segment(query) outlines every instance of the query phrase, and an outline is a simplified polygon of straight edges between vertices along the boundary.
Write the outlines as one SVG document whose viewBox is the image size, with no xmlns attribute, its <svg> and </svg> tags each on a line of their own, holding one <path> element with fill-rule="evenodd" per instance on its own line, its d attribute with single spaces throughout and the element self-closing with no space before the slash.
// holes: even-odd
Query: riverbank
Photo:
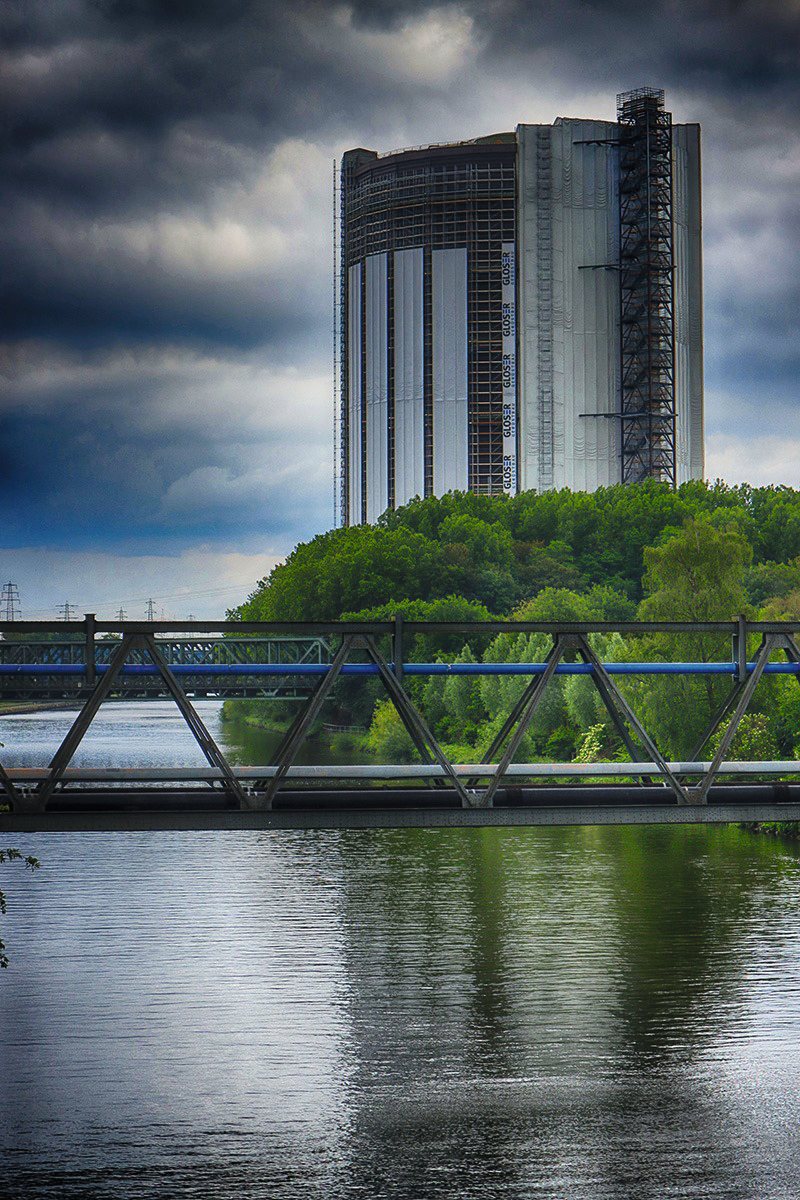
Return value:
<svg viewBox="0 0 800 1200">
<path fill-rule="evenodd" d="M 751 833 L 767 835 L 772 837 L 796 840 L 800 839 L 800 822 L 754 822 L 752 823 L 744 823 L 739 827 Z"/>
<path fill-rule="evenodd" d="M 286 733 L 290 725 L 290 721 L 270 720 L 264 716 L 262 712 L 254 706 L 252 701 L 226 700 L 222 706 L 220 718 L 224 725 L 245 727 L 250 730 L 266 735 L 271 738 L 282 738 Z M 367 740 L 368 731 L 365 727 L 322 722 L 313 728 L 308 737 L 311 742 L 330 744 L 333 749 L 332 739 L 336 738 L 336 745 L 348 752 L 358 750 L 366 755 L 375 756 Z"/>
<path fill-rule="evenodd" d="M 20 715 L 43 711 L 68 710 L 79 711 L 83 705 L 81 701 L 73 700 L 63 701 L 11 702 L 0 703 L 0 716 Z"/>
</svg>

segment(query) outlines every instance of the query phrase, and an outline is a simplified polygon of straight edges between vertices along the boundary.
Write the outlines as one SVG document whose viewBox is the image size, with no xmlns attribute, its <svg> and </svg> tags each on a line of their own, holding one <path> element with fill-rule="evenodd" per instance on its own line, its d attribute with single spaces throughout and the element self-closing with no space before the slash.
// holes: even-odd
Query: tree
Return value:
<svg viewBox="0 0 800 1200">
<path fill-rule="evenodd" d="M 752 558 L 752 549 L 740 531 L 730 526 L 718 529 L 710 517 L 689 518 L 682 529 L 673 533 L 658 546 L 645 550 L 646 571 L 644 585 L 649 594 L 639 606 L 638 615 L 643 620 L 701 622 L 734 619 L 748 608 L 743 575 Z M 651 676 L 628 684 L 646 726 L 654 735 L 661 750 L 670 758 L 688 756 L 717 711 L 730 687 L 730 680 L 713 675 L 679 675 L 668 677 Z M 708 662 L 724 660 L 731 652 L 725 637 L 694 632 L 671 635 L 659 634 L 640 638 L 632 652 L 646 661 Z"/>
<path fill-rule="evenodd" d="M 778 745 L 766 714 L 747 711 L 741 718 L 727 755 L 728 760 L 738 759 L 744 761 L 774 761 L 778 756 Z M 720 729 L 710 741 L 708 752 L 711 757 L 719 750 L 725 729 Z"/>
<path fill-rule="evenodd" d="M 367 737 L 367 743 L 370 749 L 380 761 L 392 764 L 414 762 L 419 756 L 416 747 L 402 722 L 392 701 L 388 699 L 377 702 Z"/>
</svg>

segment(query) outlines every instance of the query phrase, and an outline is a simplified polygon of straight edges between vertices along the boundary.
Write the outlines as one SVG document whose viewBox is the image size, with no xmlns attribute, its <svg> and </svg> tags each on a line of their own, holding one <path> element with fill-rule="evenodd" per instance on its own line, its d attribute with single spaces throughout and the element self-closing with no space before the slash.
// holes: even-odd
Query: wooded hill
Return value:
<svg viewBox="0 0 800 1200">
<path fill-rule="evenodd" d="M 742 611 L 752 618 L 800 619 L 800 492 L 784 487 L 689 483 L 675 490 L 650 482 L 636 486 L 616 486 L 588 494 L 563 491 L 496 497 L 456 494 L 416 501 L 382 517 L 376 525 L 333 530 L 297 547 L 231 616 L 248 620 L 331 620 L 356 617 L 386 618 L 401 610 L 409 620 L 484 620 L 492 616 L 534 620 L 733 619 Z M 515 678 L 459 678 L 409 681 L 416 698 L 445 741 L 469 760 L 485 746 L 525 682 Z M 622 751 L 595 694 L 584 678 L 560 678 L 531 728 L 523 753 L 531 758 L 614 757 Z M 674 757 L 686 756 L 730 685 L 726 679 L 699 677 L 626 682 L 631 701 L 655 732 L 663 750 Z M 800 689 L 793 679 L 772 679 L 761 683 L 759 705 L 743 726 L 738 751 L 749 758 L 793 754 L 800 739 Z M 368 724 L 374 750 L 393 758 L 409 753 L 404 731 L 375 688 L 342 684 L 338 698 L 352 722 Z M 711 638 L 639 638 L 634 645 L 597 635 L 597 648 L 606 659 L 728 659 L 731 647 Z M 541 660 L 550 643 L 544 637 L 516 638 L 473 638 L 468 645 L 418 643 L 407 651 L 419 661 L 437 657 L 523 661 Z"/>
</svg>

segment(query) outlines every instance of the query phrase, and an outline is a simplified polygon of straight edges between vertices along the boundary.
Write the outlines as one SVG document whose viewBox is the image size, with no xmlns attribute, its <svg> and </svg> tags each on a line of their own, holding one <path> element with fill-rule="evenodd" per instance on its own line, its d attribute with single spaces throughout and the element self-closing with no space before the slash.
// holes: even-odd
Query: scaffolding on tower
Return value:
<svg viewBox="0 0 800 1200">
<path fill-rule="evenodd" d="M 620 154 L 619 183 L 620 207 L 621 429 L 622 483 L 654 479 L 676 485 L 676 423 L 674 374 L 674 276 L 672 210 L 672 114 L 665 111 L 663 91 L 643 87 L 617 96 Z"/>
</svg>

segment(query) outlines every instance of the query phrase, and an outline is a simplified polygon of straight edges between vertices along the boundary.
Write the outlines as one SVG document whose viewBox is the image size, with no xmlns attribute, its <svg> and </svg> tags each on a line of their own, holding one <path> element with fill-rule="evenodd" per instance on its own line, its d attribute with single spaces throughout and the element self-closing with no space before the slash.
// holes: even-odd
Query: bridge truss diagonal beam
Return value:
<svg viewBox="0 0 800 1200">
<path fill-rule="evenodd" d="M 108 668 L 94 688 L 49 764 L 49 777 L 33 795 L 26 799 L 25 803 L 44 811 L 50 797 L 62 778 L 65 769 L 71 760 L 103 702 L 111 692 L 114 683 L 130 653 L 134 649 L 137 639 L 136 634 L 126 634 L 113 654 Z"/>
<path fill-rule="evenodd" d="M 100 678 L 49 764 L 49 776 L 36 792 L 23 803 L 44 811 L 48 801 L 63 778 L 64 772 L 98 712 L 101 705 L 111 692 L 124 664 L 132 653 L 140 649 L 150 656 L 166 686 L 210 766 L 216 767 L 221 771 L 224 785 L 241 804 L 246 803 L 246 794 L 223 754 L 212 738 L 199 715 L 191 704 L 158 648 L 153 637 L 143 633 L 125 634 L 110 662 L 108 669 Z"/>
<path fill-rule="evenodd" d="M 437 762 L 464 805 L 470 803 L 468 793 L 426 722 L 398 681 L 372 638 L 362 634 L 348 634 L 343 637 L 342 642 L 326 674 L 312 694 L 305 707 L 296 717 L 275 754 L 272 762 L 278 769 L 264 792 L 249 801 L 251 807 L 271 807 L 274 798 L 295 758 L 300 747 L 310 731 L 344 666 L 354 651 L 364 651 L 378 669 L 378 674 L 402 722 L 424 762 Z"/>
<path fill-rule="evenodd" d="M 546 667 L 543 674 L 534 678 L 526 688 L 494 741 L 487 757 L 492 758 L 516 722 L 516 727 L 489 783 L 475 806 L 488 807 L 492 805 L 494 796 L 527 730 L 547 687 L 554 675 L 567 647 L 567 639 L 557 635 L 545 661 Z"/>
<path fill-rule="evenodd" d="M 686 803 L 689 799 L 688 793 L 670 767 L 655 742 L 600 661 L 583 635 L 578 635 L 576 639 L 578 651 L 583 659 L 593 667 L 592 678 L 601 696 L 608 707 L 615 724 L 628 725 L 633 731 L 651 760 L 658 764 L 662 776 L 676 796 L 679 803 Z M 640 758 L 632 754 L 634 762 Z M 612 714 L 616 707 L 617 715 Z M 630 739 L 625 738 L 626 746 Z"/>
<path fill-rule="evenodd" d="M 225 756 L 217 745 L 197 712 L 180 685 L 160 651 L 154 639 L 140 634 L 142 646 L 149 652 L 181 714 L 210 765 L 219 768 L 222 772 L 225 788 L 238 801 L 240 806 L 247 806 L 248 800 L 245 791 L 229 765 Z"/>
<path fill-rule="evenodd" d="M 793 638 L 787 634 L 765 634 L 752 671 L 741 687 L 733 714 L 720 742 L 718 749 L 705 775 L 699 785 L 689 792 L 691 803 L 706 803 L 708 793 L 730 748 L 739 725 L 749 706 L 767 664 L 776 650 L 782 650 L 790 662 L 800 662 L 800 652 Z M 711 733 L 704 738 L 706 742 Z"/>
<path fill-rule="evenodd" d="M 673 771 L 636 714 L 591 648 L 585 636 L 578 634 L 557 635 L 545 662 L 545 671 L 529 684 L 507 718 L 485 757 L 492 759 L 513 728 L 514 732 L 485 791 L 477 802 L 481 806 L 491 805 L 495 794 L 515 754 L 543 696 L 565 654 L 569 651 L 577 652 L 583 660 L 592 667 L 591 677 L 633 761 L 652 761 L 658 765 L 660 775 L 676 796 L 679 803 L 689 803 L 690 795 Z M 648 756 L 645 759 L 630 734 L 630 728 Z"/>
<path fill-rule="evenodd" d="M 0 794 L 5 794 L 7 798 L 11 801 L 15 809 L 19 807 L 21 799 L 13 782 L 6 771 L 1 761 L 0 764 Z"/>
</svg>

